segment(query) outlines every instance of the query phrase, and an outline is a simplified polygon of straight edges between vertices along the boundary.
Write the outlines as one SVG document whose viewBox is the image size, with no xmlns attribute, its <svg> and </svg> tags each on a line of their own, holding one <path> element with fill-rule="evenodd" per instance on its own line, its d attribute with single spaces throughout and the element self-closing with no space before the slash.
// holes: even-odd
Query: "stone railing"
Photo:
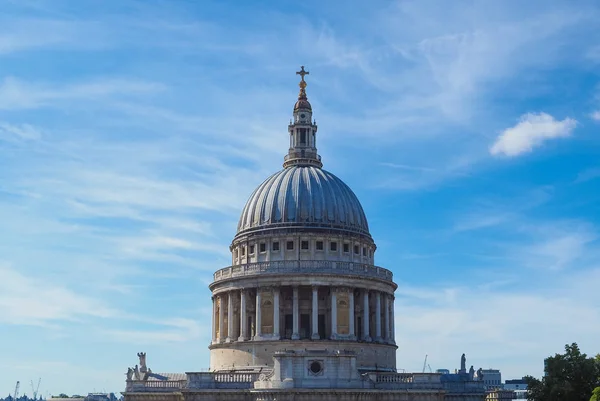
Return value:
<svg viewBox="0 0 600 401">
<path fill-rule="evenodd" d="M 413 375 L 409 374 L 401 373 L 402 374 L 394 373 L 377 373 L 375 381 L 377 383 L 413 383 Z"/>
<path fill-rule="evenodd" d="M 316 273 L 342 275 L 351 275 L 363 277 L 376 278 L 392 281 L 393 277 L 392 272 L 384 268 L 368 264 L 351 262 L 329 261 L 320 261 L 310 260 L 302 261 L 289 260 L 285 261 L 280 261 L 258 262 L 226 267 L 219 270 L 214 273 L 214 282 L 232 278 L 267 274 L 306 273 Z"/>
<path fill-rule="evenodd" d="M 137 392 L 172 392 L 177 391 L 186 387 L 187 385 L 187 380 L 145 380 L 147 381 L 139 380 L 136 380 L 127 382 L 126 391 Z"/>
<path fill-rule="evenodd" d="M 372 388 L 393 390 L 404 389 L 419 389 L 442 390 L 443 388 L 439 374 L 402 373 L 384 372 L 373 372 L 364 374 L 363 376 L 368 377 L 371 383 Z"/>
<path fill-rule="evenodd" d="M 187 389 L 248 389 L 253 387 L 253 383 L 259 379 L 260 372 L 245 372 L 198 372 L 188 373 L 188 378 Z"/>
</svg>

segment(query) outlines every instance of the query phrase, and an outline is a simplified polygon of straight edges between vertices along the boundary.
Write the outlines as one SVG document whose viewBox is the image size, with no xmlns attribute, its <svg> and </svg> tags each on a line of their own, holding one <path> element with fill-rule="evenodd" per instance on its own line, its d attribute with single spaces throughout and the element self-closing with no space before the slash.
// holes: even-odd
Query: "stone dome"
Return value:
<svg viewBox="0 0 600 401">
<path fill-rule="evenodd" d="M 267 178 L 251 195 L 242 212 L 238 225 L 237 235 L 260 231 L 285 228 L 341 230 L 370 237 L 366 216 L 358 199 L 351 189 L 340 179 L 331 173 L 318 167 L 302 165 L 295 165 L 284 169 Z"/>
</svg>

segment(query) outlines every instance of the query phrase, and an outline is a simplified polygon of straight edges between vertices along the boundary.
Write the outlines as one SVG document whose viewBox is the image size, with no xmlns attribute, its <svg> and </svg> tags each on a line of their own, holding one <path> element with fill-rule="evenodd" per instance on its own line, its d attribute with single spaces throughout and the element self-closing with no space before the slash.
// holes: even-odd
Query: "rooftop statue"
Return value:
<svg viewBox="0 0 600 401">
<path fill-rule="evenodd" d="M 139 358 L 140 366 L 140 372 L 145 372 L 147 371 L 146 360 L 146 353 L 144 352 L 140 352 L 136 354 Z"/>
</svg>

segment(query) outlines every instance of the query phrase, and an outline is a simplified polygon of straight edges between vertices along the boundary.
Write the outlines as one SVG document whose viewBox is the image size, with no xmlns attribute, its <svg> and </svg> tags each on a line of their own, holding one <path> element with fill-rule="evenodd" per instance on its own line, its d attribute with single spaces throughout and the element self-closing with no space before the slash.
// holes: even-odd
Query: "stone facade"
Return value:
<svg viewBox="0 0 600 401">
<path fill-rule="evenodd" d="M 125 401 L 284 400 L 395 400 L 428 401 L 451 399 L 458 401 L 484 400 L 483 384 L 464 372 L 457 377 L 435 373 L 396 373 L 396 357 L 394 295 L 396 288 L 391 271 L 375 264 L 376 245 L 370 234 L 366 216 L 355 194 L 343 181 L 325 170 L 317 150 L 317 128 L 306 93 L 305 71 L 302 66 L 299 95 L 288 130 L 290 141 L 282 170 L 269 177 L 253 192 L 242 211 L 237 232 L 230 246 L 232 265 L 216 271 L 209 287 L 212 293 L 212 321 L 209 371 L 179 374 L 156 374 L 146 367 L 145 354 L 140 352 L 140 366 L 128 370 Z"/>
</svg>

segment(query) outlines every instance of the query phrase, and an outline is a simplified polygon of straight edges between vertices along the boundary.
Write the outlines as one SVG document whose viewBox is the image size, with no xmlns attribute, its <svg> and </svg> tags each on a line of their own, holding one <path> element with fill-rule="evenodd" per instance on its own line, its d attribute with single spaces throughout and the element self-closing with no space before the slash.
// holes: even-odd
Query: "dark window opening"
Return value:
<svg viewBox="0 0 600 401">
<path fill-rule="evenodd" d="M 344 243 L 343 247 L 343 251 L 346 253 L 349 253 L 349 244 L 345 243 Z"/>
<path fill-rule="evenodd" d="M 273 251 L 279 251 L 279 243 L 280 242 L 276 241 L 272 243 L 272 247 Z"/>
<path fill-rule="evenodd" d="M 355 254 L 359 254 L 359 247 L 360 246 L 356 245 L 354 247 L 354 252 Z"/>
<path fill-rule="evenodd" d="M 322 251 L 324 247 L 323 246 L 323 241 L 316 241 L 316 250 L 318 250 Z"/>
<path fill-rule="evenodd" d="M 337 251 L 337 242 L 331 242 L 330 245 L 330 250 L 333 251 Z"/>
<path fill-rule="evenodd" d="M 245 256 L 245 247 L 242 247 L 241 250 L 241 255 L 244 256 Z"/>
<path fill-rule="evenodd" d="M 259 248 L 261 253 L 264 252 L 266 252 L 266 244 L 264 243 L 260 243 L 260 248 Z"/>
<path fill-rule="evenodd" d="M 309 248 L 309 242 L 307 241 L 301 241 L 301 249 L 304 250 L 308 250 Z"/>
<path fill-rule="evenodd" d="M 292 241 L 287 241 L 286 246 L 287 250 L 293 250 L 294 248 L 294 242 Z"/>
<path fill-rule="evenodd" d="M 305 144 L 306 142 L 306 133 L 304 129 L 301 129 L 300 132 L 300 142 L 301 144 Z"/>
<path fill-rule="evenodd" d="M 249 249 L 249 253 L 252 254 L 254 254 L 255 247 L 254 245 L 250 245 Z"/>
<path fill-rule="evenodd" d="M 367 256 L 367 251 L 365 247 L 363 247 L 363 256 Z"/>
</svg>

